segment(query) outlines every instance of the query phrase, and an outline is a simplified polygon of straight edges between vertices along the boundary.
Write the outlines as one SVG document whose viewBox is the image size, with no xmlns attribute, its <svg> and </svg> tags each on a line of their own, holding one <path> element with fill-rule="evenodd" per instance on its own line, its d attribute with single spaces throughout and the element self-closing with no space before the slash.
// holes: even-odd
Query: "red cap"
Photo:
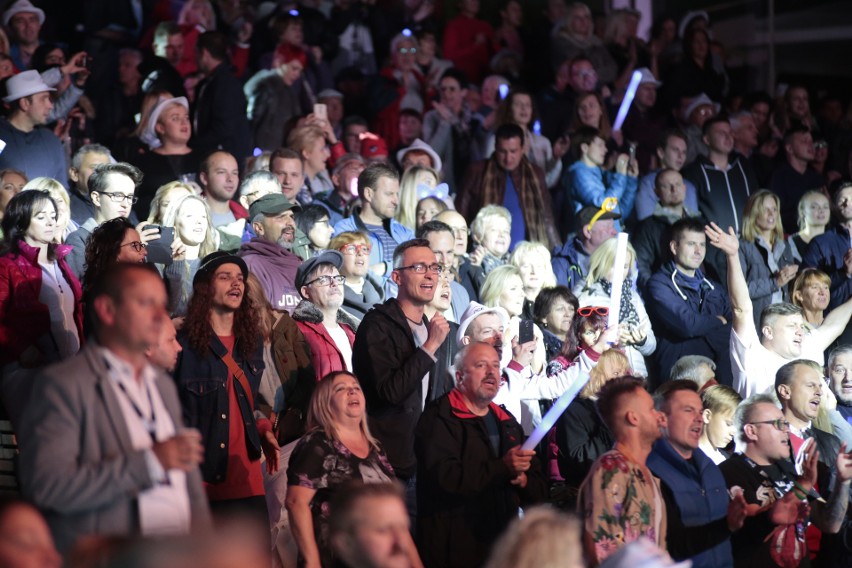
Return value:
<svg viewBox="0 0 852 568">
<path fill-rule="evenodd" d="M 384 157 L 388 157 L 388 149 L 387 144 L 383 138 L 374 135 L 372 136 L 365 136 L 361 141 L 360 154 L 366 159 Z"/>
</svg>

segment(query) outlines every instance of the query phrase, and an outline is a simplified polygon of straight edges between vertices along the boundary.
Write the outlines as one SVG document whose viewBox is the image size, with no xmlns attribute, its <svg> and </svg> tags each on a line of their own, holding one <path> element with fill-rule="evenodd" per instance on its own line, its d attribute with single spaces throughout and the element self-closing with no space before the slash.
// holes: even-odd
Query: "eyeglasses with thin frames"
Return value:
<svg viewBox="0 0 852 568">
<path fill-rule="evenodd" d="M 120 245 L 120 249 L 121 248 L 128 246 L 132 247 L 136 252 L 141 252 L 146 249 L 148 245 L 139 241 L 133 241 L 131 242 Z"/>
<path fill-rule="evenodd" d="M 417 263 L 409 266 L 397 267 L 393 270 L 399 271 L 406 270 L 411 270 L 418 274 L 424 274 L 428 271 L 435 274 L 440 274 L 444 271 L 444 267 L 441 265 L 436 263 L 428 265 L 423 263 Z"/>
<path fill-rule="evenodd" d="M 338 251 L 344 254 L 355 255 L 369 255 L 372 249 L 371 245 L 365 244 L 347 244 L 339 247 Z"/>
<path fill-rule="evenodd" d="M 114 192 L 97 192 L 101 195 L 108 196 L 111 201 L 115 203 L 121 203 L 128 200 L 131 204 L 136 204 L 139 198 L 132 194 L 126 194 Z"/>
<path fill-rule="evenodd" d="M 786 420 L 782 418 L 777 418 L 779 419 L 761 421 L 749 422 L 754 425 L 761 424 L 770 424 L 774 426 L 778 430 L 782 432 L 789 432 L 790 423 Z"/>
<path fill-rule="evenodd" d="M 315 284 L 320 287 L 325 287 L 331 285 L 332 281 L 338 286 L 344 285 L 345 280 L 345 276 L 341 275 L 337 275 L 333 276 L 329 275 L 324 275 L 315 279 L 304 284 L 304 286 L 309 286 Z"/>
</svg>

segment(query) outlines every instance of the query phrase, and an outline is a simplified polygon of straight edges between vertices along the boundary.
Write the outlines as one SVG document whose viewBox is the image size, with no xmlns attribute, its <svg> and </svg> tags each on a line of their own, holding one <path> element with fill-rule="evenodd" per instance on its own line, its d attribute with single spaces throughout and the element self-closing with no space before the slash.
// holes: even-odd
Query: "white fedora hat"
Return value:
<svg viewBox="0 0 852 568">
<path fill-rule="evenodd" d="M 49 91 L 55 91 L 56 89 L 49 87 L 42 79 L 40 74 L 34 70 L 28 70 L 14 75 L 7 80 L 6 85 L 7 96 L 3 98 L 4 102 L 9 103 L 34 94 Z"/>
<path fill-rule="evenodd" d="M 396 155 L 397 161 L 400 165 L 401 164 L 405 155 L 411 151 L 421 151 L 429 155 L 433 163 L 433 169 L 440 173 L 442 169 L 442 163 L 441 159 L 435 150 L 428 144 L 417 137 L 411 145 L 398 151 Z"/>
<path fill-rule="evenodd" d="M 11 18 L 20 13 L 34 13 L 37 15 L 40 25 L 43 25 L 45 20 L 45 12 L 39 8 L 34 6 L 29 0 L 16 0 L 3 14 L 3 24 L 8 28 Z"/>
</svg>

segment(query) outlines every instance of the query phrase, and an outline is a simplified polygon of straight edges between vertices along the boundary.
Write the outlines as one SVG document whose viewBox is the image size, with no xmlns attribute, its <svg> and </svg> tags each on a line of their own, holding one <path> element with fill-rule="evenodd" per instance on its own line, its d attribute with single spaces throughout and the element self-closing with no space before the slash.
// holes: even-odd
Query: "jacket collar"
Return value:
<svg viewBox="0 0 852 568">
<path fill-rule="evenodd" d="M 18 246 L 19 254 L 35 267 L 38 263 L 38 259 L 40 248 L 32 246 L 22 240 L 18 240 Z M 50 244 L 48 248 L 52 247 L 55 257 L 58 260 L 64 258 L 70 251 L 72 247 L 68 245 L 56 245 Z"/>
<path fill-rule="evenodd" d="M 299 322 L 314 324 L 322 324 L 324 317 L 318 306 L 307 300 L 303 299 L 296 307 L 292 316 L 293 319 Z M 357 320 L 343 310 L 338 308 L 336 318 L 337 323 L 347 325 L 353 329 L 353 331 L 357 331 L 358 324 Z"/>
<path fill-rule="evenodd" d="M 462 396 L 457 388 L 453 388 L 448 395 L 448 399 L 454 416 L 461 419 L 470 419 L 481 418 L 469 410 Z M 510 415 L 497 405 L 492 402 L 489 405 L 489 410 L 494 413 L 500 422 L 510 420 Z"/>
</svg>

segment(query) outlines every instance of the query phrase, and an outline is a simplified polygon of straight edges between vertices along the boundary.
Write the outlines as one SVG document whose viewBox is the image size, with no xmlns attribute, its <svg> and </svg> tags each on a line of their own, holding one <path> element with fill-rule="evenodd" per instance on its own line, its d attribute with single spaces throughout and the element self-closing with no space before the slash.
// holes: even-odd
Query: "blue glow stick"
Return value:
<svg viewBox="0 0 852 568">
<path fill-rule="evenodd" d="M 552 428 L 557 420 L 565 411 L 569 405 L 591 378 L 587 373 L 583 375 L 578 376 L 574 383 L 560 396 L 542 419 L 541 423 L 538 425 L 521 447 L 522 450 L 534 450 L 536 447 Z"/>
<path fill-rule="evenodd" d="M 613 126 L 613 130 L 620 131 L 636 93 L 637 90 L 642 77 L 641 72 L 637 70 L 633 73 L 629 84 L 622 102 L 620 106 Z"/>
</svg>

